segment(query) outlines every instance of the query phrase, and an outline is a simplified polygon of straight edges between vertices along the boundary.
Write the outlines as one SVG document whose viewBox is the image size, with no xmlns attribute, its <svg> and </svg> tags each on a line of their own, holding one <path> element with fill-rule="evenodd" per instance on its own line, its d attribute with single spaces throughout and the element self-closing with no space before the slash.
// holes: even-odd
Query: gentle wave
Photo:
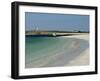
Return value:
<svg viewBox="0 0 100 81">
<path fill-rule="evenodd" d="M 50 67 L 59 66 L 63 66 L 68 63 L 68 62 L 76 57 L 86 50 L 89 46 L 89 45 L 88 41 L 82 39 L 72 38 L 56 37 L 26 37 L 25 46 L 25 67 L 27 68 L 42 67 Z"/>
</svg>

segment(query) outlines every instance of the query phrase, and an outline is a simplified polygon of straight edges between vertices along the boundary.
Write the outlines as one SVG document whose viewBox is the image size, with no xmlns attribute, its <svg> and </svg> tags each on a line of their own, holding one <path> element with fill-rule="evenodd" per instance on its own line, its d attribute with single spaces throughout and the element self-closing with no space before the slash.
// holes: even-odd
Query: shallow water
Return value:
<svg viewBox="0 0 100 81">
<path fill-rule="evenodd" d="M 41 67 L 47 67 L 60 66 L 64 66 L 64 63 L 66 63 L 66 64 L 71 60 L 76 57 L 80 54 L 86 49 L 89 47 L 88 41 L 86 41 L 82 39 L 71 38 L 61 37 L 26 37 L 25 46 L 25 66 L 26 68 Z M 61 55 L 60 56 L 60 57 L 57 56 Z"/>
</svg>

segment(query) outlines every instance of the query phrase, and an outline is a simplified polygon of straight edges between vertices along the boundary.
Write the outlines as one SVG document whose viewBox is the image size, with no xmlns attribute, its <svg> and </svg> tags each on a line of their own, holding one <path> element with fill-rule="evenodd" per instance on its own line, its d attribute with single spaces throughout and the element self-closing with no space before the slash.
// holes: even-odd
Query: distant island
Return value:
<svg viewBox="0 0 100 81">
<path fill-rule="evenodd" d="M 89 33 L 89 31 L 47 31 L 43 30 L 45 31 L 41 30 L 32 30 L 34 31 L 30 30 L 32 31 L 26 31 L 25 34 L 27 36 L 31 36 L 29 35 L 33 36 L 31 35 L 38 36 L 38 35 L 42 36 L 40 35 L 45 36 L 63 36 L 74 35 L 78 34 L 82 33 L 80 34 Z"/>
</svg>

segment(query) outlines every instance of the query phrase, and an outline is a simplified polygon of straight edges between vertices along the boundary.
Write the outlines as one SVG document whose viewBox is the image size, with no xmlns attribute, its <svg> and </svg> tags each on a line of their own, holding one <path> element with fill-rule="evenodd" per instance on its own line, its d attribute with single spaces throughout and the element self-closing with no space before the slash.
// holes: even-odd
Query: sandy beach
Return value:
<svg viewBox="0 0 100 81">
<path fill-rule="evenodd" d="M 76 66 L 81 65 L 88 65 L 89 63 L 89 48 L 87 48 L 83 53 L 71 61 L 67 64 L 65 65 L 69 66 L 78 65 Z M 89 34 L 84 35 L 72 36 L 70 37 L 73 37 L 86 40 L 87 41 L 89 41 Z"/>
<path fill-rule="evenodd" d="M 69 38 L 73 40 L 67 47 L 69 48 L 67 50 L 66 46 L 62 46 L 61 48 L 62 48 L 61 52 L 60 50 L 59 53 L 55 51 L 56 52 L 49 52 L 48 55 L 43 55 L 40 57 L 34 58 L 36 59 L 31 60 L 31 62 L 25 64 L 26 69 L 27 68 L 42 67 L 56 67 L 60 66 L 58 67 L 63 66 L 75 66 L 88 65 L 89 63 L 89 34 L 81 34 L 83 35 L 79 34 L 81 35 L 66 36 L 62 36 L 62 38 L 66 38 L 67 39 Z M 75 38 L 76 41 L 74 41 Z"/>
</svg>

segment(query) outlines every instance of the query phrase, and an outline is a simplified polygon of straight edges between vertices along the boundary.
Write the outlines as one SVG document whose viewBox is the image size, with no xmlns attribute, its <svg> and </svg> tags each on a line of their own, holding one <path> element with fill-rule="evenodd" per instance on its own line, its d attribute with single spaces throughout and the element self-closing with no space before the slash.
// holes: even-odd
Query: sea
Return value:
<svg viewBox="0 0 100 81">
<path fill-rule="evenodd" d="M 66 65 L 63 63 L 66 63 L 67 65 L 68 62 L 76 57 L 86 50 L 88 47 L 89 49 L 89 45 L 88 41 L 81 39 L 73 38 L 69 38 L 61 36 L 57 37 L 50 37 L 44 36 L 46 37 L 40 36 L 26 36 L 25 41 L 25 68 L 43 67 L 51 67 L 58 66 L 62 66 Z"/>
</svg>

